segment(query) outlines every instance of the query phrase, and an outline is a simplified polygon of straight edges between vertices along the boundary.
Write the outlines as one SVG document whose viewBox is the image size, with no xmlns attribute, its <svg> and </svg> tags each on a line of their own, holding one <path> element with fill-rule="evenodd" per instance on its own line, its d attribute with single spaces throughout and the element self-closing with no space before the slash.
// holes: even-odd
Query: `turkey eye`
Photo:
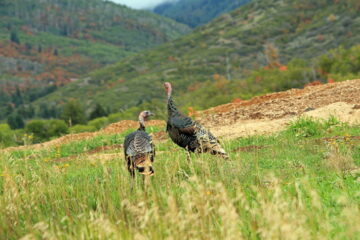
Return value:
<svg viewBox="0 0 360 240">
<path fill-rule="evenodd" d="M 144 172 L 145 168 L 143 167 L 139 167 L 137 168 L 140 173 Z"/>
</svg>

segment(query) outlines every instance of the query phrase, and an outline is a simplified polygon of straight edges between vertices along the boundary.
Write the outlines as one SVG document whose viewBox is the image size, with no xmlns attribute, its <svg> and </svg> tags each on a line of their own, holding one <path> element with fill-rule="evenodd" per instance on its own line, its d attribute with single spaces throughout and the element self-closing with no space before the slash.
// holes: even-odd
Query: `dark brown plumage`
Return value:
<svg viewBox="0 0 360 240">
<path fill-rule="evenodd" d="M 145 128 L 145 121 L 153 114 L 149 111 L 144 111 L 139 114 L 139 120 L 140 126 L 138 130 L 129 134 L 125 138 L 124 144 L 124 148 L 125 160 L 126 160 L 128 169 L 132 177 L 135 177 L 135 169 L 141 174 L 146 176 L 150 176 L 154 174 L 154 170 L 152 166 L 155 156 L 155 148 L 150 135 L 146 133 Z"/>
<path fill-rule="evenodd" d="M 228 156 L 224 149 L 221 147 L 220 143 L 211 132 L 205 129 L 202 125 L 181 113 L 177 108 L 172 98 L 172 87 L 170 83 L 166 82 L 164 85 L 167 95 L 168 99 L 167 104 L 168 115 L 167 126 L 167 131 L 170 137 L 174 143 L 190 152 L 201 153 L 207 152 L 213 155 L 219 155 L 226 159 L 228 158 Z"/>
</svg>

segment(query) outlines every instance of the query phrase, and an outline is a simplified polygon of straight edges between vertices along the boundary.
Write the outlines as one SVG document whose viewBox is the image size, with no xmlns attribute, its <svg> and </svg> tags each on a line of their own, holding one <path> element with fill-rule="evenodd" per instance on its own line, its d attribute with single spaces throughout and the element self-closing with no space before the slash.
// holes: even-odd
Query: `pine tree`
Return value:
<svg viewBox="0 0 360 240">
<path fill-rule="evenodd" d="M 107 116 L 107 113 L 105 109 L 98 103 L 97 103 L 95 107 L 91 113 L 89 118 L 92 120 L 93 119 L 105 116 Z"/>
<path fill-rule="evenodd" d="M 25 124 L 22 117 L 19 114 L 15 113 L 16 114 L 12 114 L 7 118 L 7 122 L 8 124 L 11 128 L 12 129 L 19 129 L 24 128 Z"/>
<path fill-rule="evenodd" d="M 16 32 L 12 31 L 10 35 L 10 41 L 15 43 L 20 44 L 20 40 Z"/>
<path fill-rule="evenodd" d="M 86 117 L 85 112 L 83 108 L 80 103 L 76 100 L 71 100 L 65 104 L 63 110 L 63 112 L 61 118 L 67 122 L 69 126 L 75 125 L 78 124 L 85 124 L 86 122 Z"/>
</svg>

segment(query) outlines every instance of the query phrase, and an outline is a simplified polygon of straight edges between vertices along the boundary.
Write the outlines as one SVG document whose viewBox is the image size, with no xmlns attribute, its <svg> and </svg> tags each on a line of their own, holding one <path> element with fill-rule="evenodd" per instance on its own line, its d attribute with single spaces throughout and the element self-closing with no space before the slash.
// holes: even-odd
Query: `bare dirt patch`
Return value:
<svg viewBox="0 0 360 240">
<path fill-rule="evenodd" d="M 199 113 L 199 121 L 206 126 L 211 129 L 214 134 L 224 138 L 231 139 L 250 135 L 271 134 L 283 130 L 290 122 L 302 115 L 317 118 L 326 119 L 333 115 L 341 121 L 353 124 L 360 124 L 360 109 L 357 107 L 360 102 L 360 79 L 336 83 L 312 86 L 307 87 L 303 89 L 292 89 L 287 91 L 264 95 L 247 101 L 235 102 L 215 107 Z"/>
<path fill-rule="evenodd" d="M 136 121 L 128 120 L 124 120 L 119 122 L 111 124 L 99 132 L 101 133 L 110 134 L 121 133 L 129 129 L 135 129 L 139 127 L 139 123 Z M 157 127 L 165 126 L 165 121 L 157 120 L 151 120 L 146 123 L 146 126 L 150 127 L 153 126 L 159 126 Z"/>
</svg>

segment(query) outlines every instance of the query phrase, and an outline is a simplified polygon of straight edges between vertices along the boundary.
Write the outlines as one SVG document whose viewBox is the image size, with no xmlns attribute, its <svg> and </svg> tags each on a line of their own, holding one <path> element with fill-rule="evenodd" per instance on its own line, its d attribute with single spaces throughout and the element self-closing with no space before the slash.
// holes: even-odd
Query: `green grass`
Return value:
<svg viewBox="0 0 360 240">
<path fill-rule="evenodd" d="M 192 155 L 192 162 L 187 162 L 184 151 L 168 140 L 157 145 L 157 156 L 154 164 L 155 172 L 147 189 L 143 189 L 141 177 L 137 176 L 135 188 L 131 191 L 131 183 L 120 148 L 109 150 L 92 155 L 86 154 L 100 146 L 110 146 L 122 143 L 125 135 L 131 131 L 117 135 L 99 135 L 93 138 L 38 150 L 20 150 L 0 155 L 0 235 L 6 239 L 16 239 L 26 236 L 30 239 L 167 239 L 319 239 L 359 239 L 360 219 L 360 190 L 359 175 L 350 170 L 360 167 L 360 143 L 353 136 L 360 136 L 359 126 L 352 127 L 333 121 L 330 127 L 323 123 L 301 118 L 285 131 L 272 136 L 254 136 L 224 142 L 224 147 L 230 154 L 231 162 L 209 155 Z M 310 136 L 299 135 L 294 129 L 312 129 L 315 125 L 322 130 Z M 149 128 L 149 132 L 159 132 L 159 128 Z"/>
</svg>

